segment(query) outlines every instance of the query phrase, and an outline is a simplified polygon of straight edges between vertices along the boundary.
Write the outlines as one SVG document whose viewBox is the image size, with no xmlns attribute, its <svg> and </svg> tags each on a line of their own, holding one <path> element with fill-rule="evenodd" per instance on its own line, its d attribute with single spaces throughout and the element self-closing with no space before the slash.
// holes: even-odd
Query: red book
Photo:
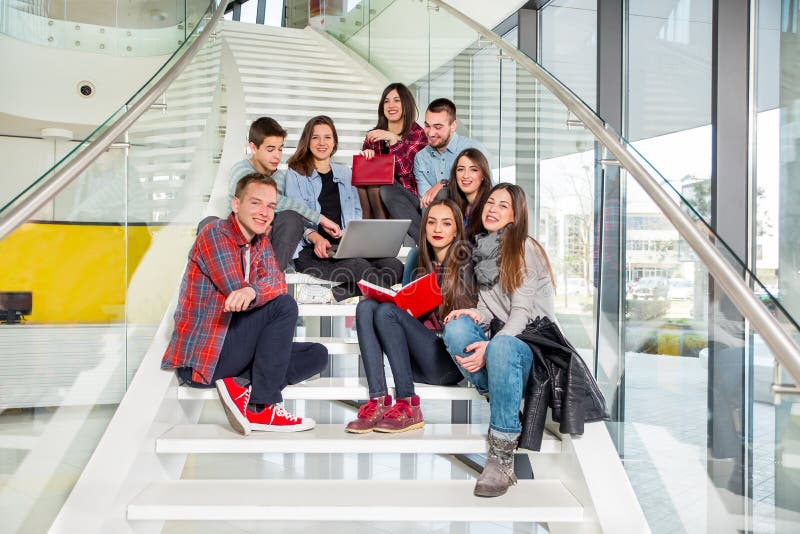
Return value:
<svg viewBox="0 0 800 534">
<path fill-rule="evenodd" d="M 361 279 L 358 284 L 364 297 L 373 299 L 379 302 L 390 302 L 396 304 L 399 308 L 409 311 L 413 316 L 418 318 L 442 304 L 443 300 L 435 273 L 431 272 L 403 287 L 397 292 L 371 283 Z"/>
<path fill-rule="evenodd" d="M 360 155 L 353 155 L 352 176 L 352 185 L 359 186 L 382 185 L 391 185 L 394 181 L 395 154 L 376 154 L 372 159 L 368 160 L 364 157 Z"/>
</svg>

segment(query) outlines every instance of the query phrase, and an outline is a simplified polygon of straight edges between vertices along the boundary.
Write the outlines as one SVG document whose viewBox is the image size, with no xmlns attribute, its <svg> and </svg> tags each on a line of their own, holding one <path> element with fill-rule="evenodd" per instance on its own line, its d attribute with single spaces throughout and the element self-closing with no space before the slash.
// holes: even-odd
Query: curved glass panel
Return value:
<svg viewBox="0 0 800 534">
<path fill-rule="evenodd" d="M 495 179 L 520 184 L 528 194 L 530 233 L 547 249 L 557 284 L 556 307 L 563 330 L 595 371 L 613 417 L 608 426 L 652 532 L 709 532 L 725 529 L 764 532 L 791 532 L 799 527 L 796 486 L 797 396 L 772 396 L 775 358 L 676 230 L 632 177 L 615 165 L 612 156 L 545 86 L 501 50 L 435 3 L 397 0 L 378 10 L 361 1 L 371 15 L 354 20 L 349 28 L 322 9 L 318 25 L 370 62 L 390 80 L 404 82 L 414 90 L 421 113 L 433 98 L 448 97 L 457 104 L 457 132 L 483 144 Z M 710 160 L 705 103 L 694 100 L 693 122 L 671 130 L 639 132 L 635 145 L 615 134 L 632 154 L 709 237 L 709 241 L 737 268 L 790 336 L 800 341 L 800 329 L 780 301 L 712 231 L 709 222 L 708 164 Z M 667 22 L 656 32 L 647 7 L 634 2 L 628 20 L 638 40 L 656 36 L 630 60 L 636 72 L 649 73 L 644 50 L 668 47 L 663 66 L 679 67 L 682 59 L 704 57 L 708 29 L 706 3 L 671 2 L 654 15 Z M 705 80 L 704 62 L 694 59 L 688 82 Z M 622 184 L 616 197 L 604 191 L 607 178 L 615 172 Z M 674 155 L 689 147 L 698 155 L 681 167 Z M 485 420 L 485 406 L 472 406 L 473 420 Z M 666 117 L 672 108 L 669 102 L 649 111 Z M 580 1 L 555 4 L 558 8 L 578 6 Z M 515 32 L 502 37 L 515 46 Z M 617 283 L 619 294 L 608 295 Z M 778 372 L 777 381 L 789 382 Z M 679 140 L 668 135 L 683 132 Z M 603 288 L 612 276 L 611 289 Z"/>
<path fill-rule="evenodd" d="M 0 257 L 9 262 L 0 272 L 0 454 L 3 471 L 0 499 L 4 532 L 46 532 L 95 449 L 151 342 L 179 281 L 185 262 L 185 252 L 193 240 L 195 226 L 208 202 L 219 162 L 224 131 L 226 98 L 220 75 L 219 40 L 210 39 L 166 91 L 160 107 L 148 110 L 125 135 L 33 217 L 0 242 Z M 87 142 L 50 141 L 50 158 L 77 151 Z M 20 155 L 47 153 L 33 140 L 16 140 Z M 101 128 L 118 119 L 122 108 Z"/>
<path fill-rule="evenodd" d="M 53 2 L 18 2 L 11 0 L 0 0 L 0 32 L 6 36 L 43 46 L 75 51 L 120 56 L 147 56 L 171 54 L 177 45 L 181 44 L 197 24 L 208 6 L 208 1 L 194 0 L 145 2 L 141 1 L 125 2 L 114 0 L 98 2 L 85 2 L 64 0 Z"/>
<path fill-rule="evenodd" d="M 122 115 L 127 109 L 131 105 L 153 85 L 157 82 L 161 75 L 167 72 L 174 63 L 178 61 L 191 42 L 203 28 L 203 24 L 198 24 L 194 28 L 186 41 L 177 48 L 167 60 L 124 104 L 79 142 L 70 143 L 71 147 L 62 157 L 60 152 L 55 152 L 61 158 L 51 157 L 49 161 L 57 160 L 45 172 L 29 182 L 23 190 L 10 192 L 0 198 L 0 219 L 14 207 L 20 205 L 26 201 L 27 197 L 43 183 L 70 161 L 72 157 L 100 135 Z M 29 161 L 30 168 L 22 169 L 23 175 L 36 175 L 35 168 L 43 166 L 41 162 Z M 46 145 L 51 142 L 43 140 L 39 145 Z M 210 10 L 205 12 L 210 15 Z M 209 4 L 205 3 L 207 9 Z"/>
</svg>

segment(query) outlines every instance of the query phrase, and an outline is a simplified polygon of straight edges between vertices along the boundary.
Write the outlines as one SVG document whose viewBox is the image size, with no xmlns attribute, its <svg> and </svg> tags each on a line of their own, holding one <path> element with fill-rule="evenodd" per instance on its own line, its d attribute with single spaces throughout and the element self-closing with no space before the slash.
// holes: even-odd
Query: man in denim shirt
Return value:
<svg viewBox="0 0 800 534">
<path fill-rule="evenodd" d="M 451 100 L 444 98 L 440 98 L 430 102 L 425 115 L 424 130 L 429 144 L 416 154 L 414 162 L 414 172 L 420 197 L 420 205 L 423 210 L 434 200 L 449 180 L 451 169 L 458 154 L 466 148 L 476 148 L 489 158 L 486 149 L 478 142 L 470 138 L 459 135 L 455 133 L 457 125 L 455 104 Z"/>
</svg>

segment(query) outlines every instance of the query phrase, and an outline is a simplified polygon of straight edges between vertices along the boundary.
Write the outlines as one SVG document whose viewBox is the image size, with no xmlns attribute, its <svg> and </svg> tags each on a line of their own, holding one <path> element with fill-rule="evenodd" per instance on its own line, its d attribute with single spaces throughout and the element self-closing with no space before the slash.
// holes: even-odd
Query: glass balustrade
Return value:
<svg viewBox="0 0 800 534">
<path fill-rule="evenodd" d="M 208 2 L 203 0 L 189 0 L 146 2 L 141 0 L 89 2 L 63 0 L 52 2 L 21 2 L 13 0 L 0 0 L 0 33 L 6 36 L 43 46 L 78 52 L 86 52 L 119 56 L 149 56 L 170 54 L 187 38 L 206 10 Z"/>
<path fill-rule="evenodd" d="M 0 325 L 0 509 L 3 532 L 46 532 L 96 446 L 148 348 L 177 287 L 198 220 L 203 216 L 217 171 L 224 134 L 226 99 L 220 73 L 220 40 L 210 39 L 152 108 L 105 152 L 36 214 L 0 242 L 0 254 L 6 266 L 0 270 L 0 298 L 5 298 Z M 0 210 L 0 220 L 126 112 L 126 104 L 83 141 L 15 139 L 19 157 L 39 156 L 38 165 L 51 168 Z M 215 5 L 206 3 L 206 11 L 187 41 L 137 95 L 144 93 L 182 54 L 206 24 Z"/>
<path fill-rule="evenodd" d="M 360 9 L 320 8 L 312 22 L 360 55 L 392 81 L 404 82 L 415 92 L 421 121 L 427 102 L 439 97 L 451 98 L 458 107 L 458 133 L 479 140 L 486 149 L 494 179 L 522 185 L 528 194 L 530 233 L 547 249 L 557 284 L 556 304 L 560 325 L 594 370 L 610 406 L 609 429 L 639 501 L 654 533 L 721 531 L 792 532 L 800 528 L 798 489 L 798 396 L 771 394 L 772 381 L 791 382 L 776 369 L 773 354 L 659 208 L 623 168 L 620 196 L 600 195 L 614 158 L 547 88 L 505 52 L 433 1 L 395 0 L 391 2 L 360 2 Z M 682 175 L 673 149 L 668 157 L 663 149 L 673 141 L 661 139 L 655 146 L 639 134 L 635 146 L 608 128 L 709 238 L 709 242 L 738 270 L 788 333 L 798 341 L 798 326 L 771 287 L 765 284 L 709 229 L 709 182 L 697 165 Z M 703 55 L 705 4 L 693 8 L 699 18 L 689 21 L 686 10 L 674 14 L 666 40 L 680 42 Z M 700 128 L 691 149 L 708 156 L 707 131 Z M 647 25 L 646 9 L 634 7 L 632 25 Z M 578 92 L 589 104 L 593 95 L 590 85 L 579 83 Z M 485 407 L 474 406 L 472 416 L 481 421 Z M 516 47 L 516 34 L 512 32 L 502 38 Z M 696 75 L 704 80 L 698 61 L 694 63 Z M 565 65 L 565 78 L 578 74 Z M 700 110 L 691 117 L 701 124 Z M 594 15 L 582 11 L 581 20 Z"/>
<path fill-rule="evenodd" d="M 520 184 L 528 194 L 529 231 L 548 251 L 557 289 L 555 309 L 564 332 L 593 369 L 606 396 L 611 417 L 608 427 L 649 524 L 656 533 L 738 531 L 786 533 L 800 529 L 800 429 L 798 396 L 773 392 L 772 382 L 791 383 L 760 335 L 741 317 L 724 290 L 632 176 L 623 168 L 620 196 L 604 194 L 604 176 L 617 170 L 607 150 L 537 78 L 505 51 L 433 1 L 406 0 L 311 3 L 310 22 L 359 54 L 390 80 L 406 83 L 416 95 L 421 123 L 426 105 L 433 98 L 448 97 L 458 105 L 458 134 L 474 138 L 485 147 L 494 180 Z M 219 72 L 219 44 L 212 39 L 166 92 L 162 104 L 148 111 L 118 143 L 23 226 L 0 242 L 0 256 L 13 267 L 0 271 L 0 289 L 32 293 L 32 310 L 21 309 L 0 326 L 0 358 L 15 357 L 0 368 L 0 449 L 6 478 L 0 489 L 0 513 L 11 530 L 45 530 L 96 443 L 147 348 L 177 286 L 188 250 L 217 174 L 227 100 Z M 746 280 L 789 335 L 798 341 L 798 325 L 769 280 L 762 280 L 709 229 L 708 179 L 686 179 L 639 136 L 635 144 L 620 137 L 626 150 L 640 162 Z M 34 146 L 19 140 L 20 152 L 39 153 L 49 176 L 85 145 L 64 140 L 48 140 Z M 12 192 L 0 218 L 38 186 L 38 181 L 26 190 Z M 668 38 L 691 40 L 679 12 Z M 472 407 L 475 422 L 487 419 L 485 402 Z M 2 4 L 3 28 L 8 26 L 10 5 Z M 123 113 L 121 109 L 94 133 L 94 137 Z M 646 13 L 633 10 L 638 24 L 646 24 Z M 702 130 L 697 145 L 703 155 L 706 132 Z M 516 47 L 515 32 L 502 38 Z"/>
</svg>

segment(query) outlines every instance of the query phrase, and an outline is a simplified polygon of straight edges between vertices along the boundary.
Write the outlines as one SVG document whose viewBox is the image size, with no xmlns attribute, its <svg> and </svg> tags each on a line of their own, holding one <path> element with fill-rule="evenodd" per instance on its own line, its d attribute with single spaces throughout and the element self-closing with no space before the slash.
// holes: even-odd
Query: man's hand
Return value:
<svg viewBox="0 0 800 534">
<path fill-rule="evenodd" d="M 420 201 L 421 208 L 424 210 L 434 201 L 436 196 L 443 187 L 443 184 L 437 183 L 428 190 L 423 196 Z"/>
<path fill-rule="evenodd" d="M 370 142 L 387 141 L 390 145 L 394 145 L 402 139 L 399 135 L 393 133 L 387 130 L 375 129 L 368 132 L 366 137 Z"/>
<path fill-rule="evenodd" d="M 367 160 L 371 160 L 375 155 L 375 151 L 371 149 L 365 149 L 360 152 L 362 156 L 366 158 Z"/>
<path fill-rule="evenodd" d="M 337 238 L 341 237 L 342 232 L 340 226 L 327 217 L 321 214 L 319 221 L 319 225 L 329 234 L 333 237 Z"/>
<path fill-rule="evenodd" d="M 314 252 L 317 257 L 325 259 L 329 257 L 328 250 L 331 246 L 330 242 L 315 231 L 308 235 L 308 239 L 314 246 Z"/>
<path fill-rule="evenodd" d="M 480 316 L 476 310 L 472 309 L 459 309 L 457 310 L 452 310 L 444 319 L 443 323 L 446 324 L 451 320 L 463 315 L 470 317 L 476 324 L 480 324 Z"/>
<path fill-rule="evenodd" d="M 238 312 L 246 310 L 250 304 L 256 297 L 256 292 L 252 287 L 247 286 L 231 292 L 228 296 L 225 301 L 223 310 L 226 312 Z"/>
<path fill-rule="evenodd" d="M 468 356 L 462 356 L 456 355 L 455 358 L 456 362 L 467 371 L 471 373 L 476 372 L 485 366 L 485 352 L 488 341 L 477 341 L 465 347 L 464 352 L 467 353 L 472 352 L 472 354 Z"/>
</svg>

